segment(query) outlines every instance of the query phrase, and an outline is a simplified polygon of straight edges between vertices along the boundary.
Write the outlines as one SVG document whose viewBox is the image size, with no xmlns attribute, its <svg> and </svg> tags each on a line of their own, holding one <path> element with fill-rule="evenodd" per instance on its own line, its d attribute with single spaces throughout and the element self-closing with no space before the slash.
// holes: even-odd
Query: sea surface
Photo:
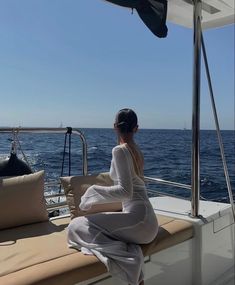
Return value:
<svg viewBox="0 0 235 285">
<path fill-rule="evenodd" d="M 173 130 L 141 129 L 136 135 L 136 141 L 142 150 L 145 160 L 145 176 L 160 178 L 165 180 L 191 185 L 191 130 Z M 64 160 L 63 171 L 62 170 L 65 136 L 64 134 L 43 134 L 19 134 L 19 139 L 21 147 L 31 166 L 34 171 L 45 169 L 47 181 L 57 179 L 61 176 L 76 175 L 82 175 L 82 146 L 78 135 L 71 135 L 71 169 L 69 174 L 69 138 L 67 138 Z M 200 149 L 201 157 L 200 162 L 201 184 L 201 198 L 216 201 L 229 202 L 228 194 L 216 132 L 211 130 L 203 130 L 201 133 L 201 145 Z M 117 144 L 117 139 L 114 130 L 110 129 L 81 129 L 86 138 L 88 149 L 88 174 L 94 174 L 109 171 L 112 148 Z M 233 192 L 235 197 L 235 131 L 222 131 L 222 135 L 227 163 Z M 154 191 L 158 191 L 164 193 L 175 194 L 186 198 L 190 198 L 190 191 L 186 189 L 171 187 L 152 183 L 147 186 Z M 6 158 L 10 153 L 12 134 L 0 134 L 0 160 Z M 21 157 L 21 151 L 18 149 L 18 156 Z"/>
</svg>

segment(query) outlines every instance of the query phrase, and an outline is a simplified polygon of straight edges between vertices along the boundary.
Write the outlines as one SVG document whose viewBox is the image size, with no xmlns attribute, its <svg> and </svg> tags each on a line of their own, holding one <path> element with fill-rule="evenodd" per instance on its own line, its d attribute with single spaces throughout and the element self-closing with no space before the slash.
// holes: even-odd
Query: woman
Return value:
<svg viewBox="0 0 235 285">
<path fill-rule="evenodd" d="M 155 237 L 158 230 L 158 223 L 152 207 L 149 201 L 143 179 L 143 157 L 138 147 L 134 141 L 134 135 L 138 129 L 137 117 L 134 111 L 130 109 L 122 109 L 117 113 L 114 126 L 118 136 L 119 143 L 112 151 L 112 158 L 110 171 L 110 175 L 114 182 L 114 186 L 109 187 L 94 185 L 88 188 L 86 192 L 82 197 L 80 205 L 80 209 L 84 211 L 88 210 L 93 204 L 99 204 L 122 201 L 122 212 L 115 212 L 99 213 L 82 217 L 78 217 L 72 220 L 68 228 L 68 242 L 69 246 L 79 249 L 85 254 L 95 254 L 106 266 L 111 275 L 121 279 L 132 285 L 144 284 L 142 268 L 143 266 L 143 255 L 139 244 L 150 243 Z"/>
</svg>

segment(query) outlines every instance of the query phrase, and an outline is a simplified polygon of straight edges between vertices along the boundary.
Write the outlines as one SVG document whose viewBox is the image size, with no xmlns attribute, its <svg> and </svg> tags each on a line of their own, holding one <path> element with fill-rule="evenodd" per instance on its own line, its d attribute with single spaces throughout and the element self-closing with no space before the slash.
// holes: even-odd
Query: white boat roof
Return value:
<svg viewBox="0 0 235 285">
<path fill-rule="evenodd" d="M 235 11 L 234 0 L 202 0 L 202 28 L 205 29 L 219 27 L 231 24 L 235 22 Z M 192 0 L 168 0 L 168 10 L 167 21 L 190 28 L 194 27 L 193 26 L 193 7 Z"/>
</svg>

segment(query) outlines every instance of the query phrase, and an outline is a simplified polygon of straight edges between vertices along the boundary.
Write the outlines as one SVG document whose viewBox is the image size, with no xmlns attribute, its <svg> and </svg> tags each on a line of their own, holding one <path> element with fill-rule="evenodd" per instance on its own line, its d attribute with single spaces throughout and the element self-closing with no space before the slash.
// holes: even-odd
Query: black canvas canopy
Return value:
<svg viewBox="0 0 235 285">
<path fill-rule="evenodd" d="M 167 36 L 167 32 L 168 30 L 166 25 L 167 9 L 167 1 L 165 0 L 106 0 L 104 1 L 110 2 L 114 4 L 128 8 L 135 9 L 142 20 L 145 24 L 151 31 L 153 34 L 160 38 L 163 38 Z"/>
</svg>

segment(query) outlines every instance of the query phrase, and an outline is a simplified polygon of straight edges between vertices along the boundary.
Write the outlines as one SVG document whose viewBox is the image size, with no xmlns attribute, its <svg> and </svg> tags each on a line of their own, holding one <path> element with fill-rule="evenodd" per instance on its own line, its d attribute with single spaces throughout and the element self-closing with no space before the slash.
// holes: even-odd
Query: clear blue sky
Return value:
<svg viewBox="0 0 235 285">
<path fill-rule="evenodd" d="M 0 0 L 0 95 L 1 99 L 0 126 L 59 126 L 62 121 L 64 126 L 70 125 L 74 127 L 112 127 L 115 113 L 121 108 L 128 107 L 135 109 L 139 116 L 140 128 L 191 128 L 192 93 L 191 89 L 192 77 L 192 30 L 168 24 L 169 34 L 166 39 L 158 39 L 143 25 L 137 14 L 131 15 L 131 11 L 97 0 Z M 222 129 L 234 129 L 234 25 L 223 28 L 207 31 L 204 36 L 208 52 L 208 59 L 210 63 L 216 101 Z M 206 129 L 214 129 L 214 125 L 207 86 L 204 81 L 205 76 L 203 72 L 201 108 L 201 128 Z"/>
</svg>

